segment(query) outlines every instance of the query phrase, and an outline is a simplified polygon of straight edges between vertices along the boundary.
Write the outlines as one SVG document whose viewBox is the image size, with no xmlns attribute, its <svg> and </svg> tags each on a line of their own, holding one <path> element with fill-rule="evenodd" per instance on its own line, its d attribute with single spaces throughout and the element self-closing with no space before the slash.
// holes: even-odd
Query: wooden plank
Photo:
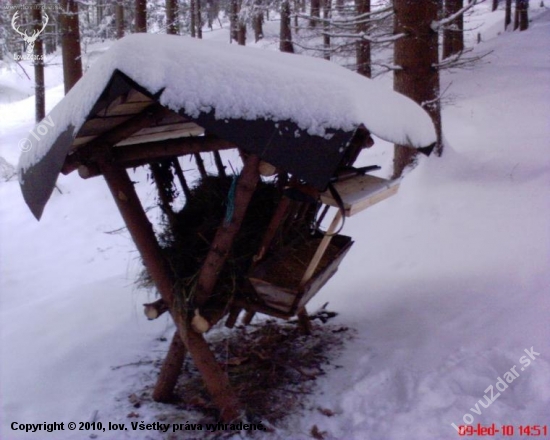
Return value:
<svg viewBox="0 0 550 440">
<path fill-rule="evenodd" d="M 334 184 L 336 190 L 342 199 L 347 217 L 351 216 L 393 195 L 399 190 L 400 179 L 388 180 L 368 175 L 356 176 Z M 321 194 L 321 202 L 331 206 L 338 207 L 338 204 L 328 190 Z"/>
<path fill-rule="evenodd" d="M 116 146 L 135 145 L 143 143 L 159 141 L 167 139 L 175 139 L 185 137 L 200 136 L 204 135 L 204 129 L 193 123 L 189 123 L 176 124 L 157 127 L 152 127 L 141 130 L 130 137 L 116 144 Z"/>
<path fill-rule="evenodd" d="M 304 286 L 311 278 L 320 262 L 331 240 L 334 233 L 342 218 L 342 214 L 340 210 L 338 210 L 327 231 L 326 232 L 304 274 L 300 283 L 300 287 Z"/>
<path fill-rule="evenodd" d="M 78 133 L 79 136 L 96 136 L 109 131 L 127 121 L 135 115 L 125 115 L 127 116 L 110 117 L 102 118 L 94 118 L 87 121 L 80 129 Z"/>
<path fill-rule="evenodd" d="M 107 108 L 98 112 L 97 115 L 99 117 L 110 117 L 124 115 L 134 115 L 140 112 L 147 107 L 154 101 L 149 100 L 148 101 L 138 102 L 114 103 Z"/>
<path fill-rule="evenodd" d="M 147 101 L 151 102 L 151 99 L 147 96 L 140 92 L 134 89 L 131 89 L 128 94 L 125 102 L 140 102 Z"/>
</svg>

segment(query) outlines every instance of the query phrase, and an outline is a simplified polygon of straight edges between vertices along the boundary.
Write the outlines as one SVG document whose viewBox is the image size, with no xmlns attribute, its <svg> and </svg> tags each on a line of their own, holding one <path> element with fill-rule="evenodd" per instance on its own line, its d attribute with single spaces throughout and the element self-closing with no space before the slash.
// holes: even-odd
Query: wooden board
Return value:
<svg viewBox="0 0 550 440">
<path fill-rule="evenodd" d="M 334 247 L 334 252 L 326 263 L 317 270 L 311 279 L 304 285 L 300 287 L 300 280 L 308 262 L 306 261 L 298 266 L 288 262 L 298 261 L 292 257 L 296 250 L 292 245 L 277 255 L 267 259 L 254 268 L 249 277 L 250 282 L 265 305 L 270 308 L 292 316 L 312 298 L 336 272 L 339 265 L 353 243 L 350 237 L 339 235 L 335 235 L 331 241 Z M 286 277 L 274 279 L 273 274 L 286 272 Z M 314 239 L 311 244 L 316 244 L 312 247 L 314 251 L 321 239 Z M 300 260 L 303 252 L 299 252 Z M 294 267 L 296 273 L 292 273 Z"/>
<path fill-rule="evenodd" d="M 400 179 L 388 180 L 369 175 L 360 175 L 335 183 L 334 186 L 343 201 L 346 215 L 349 217 L 393 195 L 399 190 Z M 338 207 L 338 204 L 328 190 L 321 194 L 321 202 L 330 206 Z"/>
</svg>

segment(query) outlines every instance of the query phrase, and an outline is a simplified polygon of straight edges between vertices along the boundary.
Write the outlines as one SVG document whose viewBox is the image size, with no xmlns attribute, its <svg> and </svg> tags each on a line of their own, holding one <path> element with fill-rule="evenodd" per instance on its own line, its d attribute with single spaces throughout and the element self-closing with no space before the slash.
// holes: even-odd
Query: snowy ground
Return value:
<svg viewBox="0 0 550 440">
<path fill-rule="evenodd" d="M 448 145 L 443 158 L 427 158 L 404 181 L 398 195 L 347 221 L 345 231 L 357 241 L 336 275 L 313 301 L 312 308 L 327 301 L 339 313 L 338 322 L 357 329 L 357 337 L 349 343 L 337 363 L 342 366 L 318 381 L 318 392 L 308 400 L 306 411 L 286 420 L 271 438 L 307 439 L 314 424 L 329 439 L 459 439 L 451 424 L 463 425 L 463 417 L 476 423 L 514 426 L 515 434 L 504 438 L 520 438 L 519 425 L 546 425 L 550 436 L 550 273 L 550 200 L 547 193 L 550 182 L 550 124 L 550 11 L 537 15 L 527 33 L 491 33 L 476 50 L 495 52 L 475 69 L 444 75 L 454 102 L 444 109 L 444 130 Z M 126 397 L 154 379 L 150 362 L 168 348 L 159 338 L 173 334 L 167 319 L 147 323 L 140 305 L 152 296 L 132 286 L 140 264 L 128 234 L 106 234 L 123 226 L 101 178 L 84 181 L 72 174 L 62 179 L 39 224 L 25 207 L 16 181 L 0 182 L 0 439 L 88 439 L 87 431 L 24 434 L 10 429 L 10 423 L 89 422 L 96 410 L 101 422 L 155 421 L 162 404 L 139 408 L 136 420 L 126 417 L 133 410 Z M 14 164 L 18 157 L 17 142 L 32 125 L 33 98 L 0 105 L 0 155 Z M 489 407 L 484 396 L 498 382 L 513 367 L 518 375 Z M 161 434 L 130 432 L 98 434 L 100 439 L 163 438 Z M 133 177 L 147 206 L 154 204 L 154 195 L 142 172 Z M 47 103 L 59 100 L 63 91 L 52 82 Z M 387 164 L 389 151 L 378 148 L 374 153 L 378 160 Z M 541 353 L 527 367 L 525 349 Z M 336 415 L 327 418 L 317 408 L 331 409 Z"/>
</svg>

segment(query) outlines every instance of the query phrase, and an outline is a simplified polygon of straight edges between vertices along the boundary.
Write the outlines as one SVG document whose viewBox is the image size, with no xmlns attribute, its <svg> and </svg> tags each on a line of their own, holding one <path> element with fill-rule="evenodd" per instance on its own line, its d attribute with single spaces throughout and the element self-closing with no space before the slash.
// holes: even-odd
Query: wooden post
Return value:
<svg viewBox="0 0 550 440">
<path fill-rule="evenodd" d="M 195 153 L 194 156 L 196 163 L 202 178 L 203 178 L 207 177 L 207 173 L 204 164 L 204 162 L 200 154 L 201 153 Z"/>
<path fill-rule="evenodd" d="M 218 170 L 218 173 L 220 177 L 226 177 L 225 167 L 221 158 L 219 151 L 214 151 L 213 153 L 215 162 Z"/>
<path fill-rule="evenodd" d="M 231 220 L 226 224 L 225 219 L 218 228 L 205 261 L 201 268 L 198 278 L 195 296 L 195 306 L 200 307 L 205 304 L 212 292 L 218 279 L 219 274 L 226 260 L 235 238 L 240 228 L 250 201 L 254 192 L 259 179 L 259 173 L 258 169 L 259 161 L 259 157 L 255 155 L 250 155 L 244 163 L 244 167 L 238 180 L 235 192 L 233 214 Z"/>
<path fill-rule="evenodd" d="M 176 331 L 174 335 L 167 355 L 163 364 L 152 396 L 155 401 L 160 402 L 170 402 L 173 398 L 173 391 L 176 385 L 185 359 L 186 349 L 178 332 Z"/>
<path fill-rule="evenodd" d="M 118 164 L 103 161 L 99 165 L 116 203 L 147 269 L 161 296 L 168 306 L 181 338 L 197 367 L 214 402 L 220 410 L 222 420 L 228 422 L 238 419 L 241 413 L 240 405 L 226 375 L 220 367 L 203 337 L 190 328 L 188 317 L 182 315 L 174 307 L 174 294 L 173 290 L 175 283 L 173 276 L 162 253 L 152 227 L 140 202 L 132 182 L 125 169 Z M 168 365 L 163 367 L 164 374 L 162 378 L 164 384 L 158 384 L 162 390 L 161 396 L 166 396 L 168 385 L 177 383 L 178 369 Z M 169 362 L 177 365 L 177 360 L 183 356 L 182 349 L 179 345 L 174 344 L 174 350 L 170 351 L 165 363 Z"/>
<path fill-rule="evenodd" d="M 338 224 L 342 218 L 341 210 L 338 210 L 333 220 L 325 234 L 304 274 L 299 286 L 304 286 L 312 277 L 316 269 L 330 242 Z"/>
<path fill-rule="evenodd" d="M 184 175 L 178 157 L 177 157 L 173 159 L 174 168 L 179 180 L 183 190 L 186 200 L 189 201 L 191 197 L 191 192 Z"/>
</svg>

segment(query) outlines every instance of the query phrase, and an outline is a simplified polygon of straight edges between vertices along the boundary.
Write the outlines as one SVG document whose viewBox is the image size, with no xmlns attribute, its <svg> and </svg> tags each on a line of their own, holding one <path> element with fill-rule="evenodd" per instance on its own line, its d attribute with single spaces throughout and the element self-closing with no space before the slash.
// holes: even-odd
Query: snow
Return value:
<svg viewBox="0 0 550 440">
<path fill-rule="evenodd" d="M 389 141 L 419 147 L 426 147 L 435 141 L 435 132 L 428 114 L 409 99 L 333 63 L 314 58 L 269 51 L 259 51 L 244 47 L 169 35 L 133 34 L 117 42 L 95 62 L 65 98 L 50 114 L 56 126 L 39 139 L 32 135 L 27 138 L 33 147 L 21 155 L 19 168 L 24 171 L 39 161 L 47 152 L 57 137 L 71 125 L 78 131 L 115 70 L 119 70 L 154 94 L 163 89 L 159 102 L 174 110 L 184 109 L 192 118 L 214 109 L 217 119 L 238 118 L 250 120 L 262 118 L 276 121 L 291 120 L 312 135 L 324 136 L 327 128 L 350 131 L 363 123 L 374 135 Z"/>
<path fill-rule="evenodd" d="M 306 440 L 315 424 L 327 439 L 349 440 L 449 439 L 460 438 L 450 423 L 461 425 L 464 414 L 472 414 L 476 423 L 515 426 L 515 434 L 506 438 L 519 439 L 519 425 L 548 425 L 550 401 L 550 274 L 550 198 L 550 156 L 548 152 L 550 101 L 550 12 L 532 7 L 533 25 L 527 32 L 504 33 L 477 46 L 475 53 L 494 52 L 474 69 L 444 74 L 442 90 L 451 82 L 452 103 L 443 108 L 443 128 L 447 143 L 443 158 L 427 157 L 403 180 L 398 194 L 347 220 L 344 231 L 356 241 L 337 273 L 312 302 L 311 309 L 329 300 L 329 308 L 339 312 L 337 323 L 354 328 L 357 335 L 335 362 L 344 368 L 328 369 L 302 412 L 280 424 L 276 433 L 264 438 Z M 89 421 L 97 409 L 99 422 L 127 423 L 135 420 L 153 422 L 165 408 L 160 404 L 134 409 L 126 398 L 155 380 L 150 362 L 164 355 L 169 344 L 157 338 L 170 337 L 174 330 L 165 318 L 148 323 L 142 315 L 141 304 L 152 298 L 150 293 L 136 290 L 132 283 L 140 266 L 129 233 L 105 234 L 123 225 L 102 179 L 83 180 L 74 174 L 60 179 L 61 194 L 55 191 L 40 224 L 35 221 L 22 200 L 17 181 L 0 182 L 0 373 L 0 439 L 77 439 L 90 437 L 79 432 L 23 433 L 10 430 L 10 423 Z M 0 156 L 12 160 L 23 129 L 32 126 L 33 101 L 28 100 L 0 105 Z M 489 407 L 483 408 L 485 390 L 515 366 L 519 375 Z M 154 193 L 142 171 L 131 175 L 146 206 L 153 205 Z M 383 165 L 391 163 L 387 146 L 379 142 L 361 161 Z M 161 439 L 161 434 L 131 432 L 99 434 L 98 439 Z M 520 360 L 532 346 L 540 355 L 525 369 Z M 58 87 L 48 91 L 47 103 L 61 98 Z M 197 417 L 181 409 L 181 424 Z M 327 418 L 317 408 L 328 408 L 336 414 Z M 126 418 L 131 411 L 139 412 L 139 419 Z M 152 209 L 149 214 L 155 221 L 157 213 Z"/>
</svg>

